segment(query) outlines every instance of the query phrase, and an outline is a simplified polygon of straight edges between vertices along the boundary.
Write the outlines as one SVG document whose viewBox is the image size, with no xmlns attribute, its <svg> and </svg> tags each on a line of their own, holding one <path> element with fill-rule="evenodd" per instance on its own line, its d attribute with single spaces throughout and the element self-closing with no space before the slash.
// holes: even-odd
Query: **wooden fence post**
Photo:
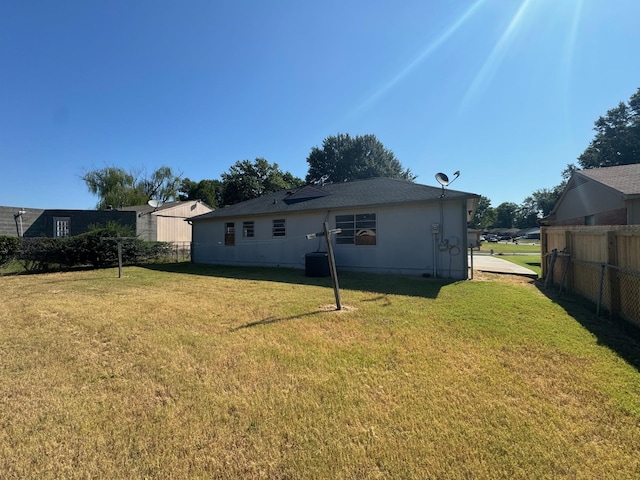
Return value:
<svg viewBox="0 0 640 480">
<path fill-rule="evenodd" d="M 572 291 L 574 286 L 573 283 L 573 264 L 572 260 L 573 246 L 573 236 L 571 230 L 565 230 L 565 253 L 569 256 L 566 260 L 566 268 L 563 281 L 565 281 L 565 290 Z"/>
<path fill-rule="evenodd" d="M 548 269 L 547 260 L 547 248 L 546 233 L 546 229 L 543 225 L 540 228 L 540 239 L 541 249 L 540 253 L 541 257 L 540 259 L 541 263 L 541 277 L 546 279 L 546 273 Z"/>
<path fill-rule="evenodd" d="M 618 262 L 617 261 L 617 237 L 615 231 L 606 231 L 607 251 L 607 262 L 608 267 L 607 272 L 607 276 L 609 283 L 610 305 L 610 317 L 615 316 L 620 310 L 620 284 L 617 269 Z"/>
</svg>

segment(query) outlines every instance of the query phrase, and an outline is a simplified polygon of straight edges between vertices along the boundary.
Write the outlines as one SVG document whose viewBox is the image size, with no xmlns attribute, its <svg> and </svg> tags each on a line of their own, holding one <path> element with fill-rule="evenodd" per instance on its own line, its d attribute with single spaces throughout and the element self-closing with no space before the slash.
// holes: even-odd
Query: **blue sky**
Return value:
<svg viewBox="0 0 640 480">
<path fill-rule="evenodd" d="M 574 163 L 593 137 L 593 121 L 622 101 L 626 102 L 640 85 L 639 0 L 325 0 L 321 2 L 301 0 L 167 1 L 162 0 L 56 1 L 9 0 L 0 2 L 0 205 L 41 208 L 92 209 L 99 200 L 88 192 L 81 176 L 87 171 L 110 166 L 149 173 L 163 165 L 192 180 L 217 179 L 237 161 L 262 157 L 301 178 L 307 174 L 306 156 L 328 136 L 344 133 L 353 135 L 374 134 L 422 184 L 437 185 L 434 174 L 462 172 L 452 188 L 487 196 L 495 207 L 503 202 L 520 203 L 535 190 L 556 186 L 567 163 Z"/>
</svg>

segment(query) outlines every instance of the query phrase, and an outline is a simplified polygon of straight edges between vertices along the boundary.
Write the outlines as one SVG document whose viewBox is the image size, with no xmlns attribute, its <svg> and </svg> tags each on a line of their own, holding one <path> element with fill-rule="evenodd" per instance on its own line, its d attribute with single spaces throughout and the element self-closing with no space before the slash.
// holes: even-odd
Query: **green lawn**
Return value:
<svg viewBox="0 0 640 480">
<path fill-rule="evenodd" d="M 123 279 L 117 279 L 117 269 L 0 277 L 3 307 L 0 311 L 0 470 L 3 478 L 238 478 L 297 479 L 384 478 L 509 479 L 604 478 L 627 479 L 640 478 L 640 346 L 620 328 L 595 318 L 576 303 L 556 304 L 527 279 L 480 276 L 474 281 L 448 282 L 419 278 L 350 274 L 340 275 L 344 310 L 336 313 L 330 279 L 305 278 L 300 271 L 201 267 L 183 263 L 149 268 L 125 267 Z"/>
<path fill-rule="evenodd" d="M 540 276 L 541 274 L 541 257 L 538 255 L 527 255 L 509 254 L 501 255 L 499 258 L 509 261 L 529 269 L 535 272 Z"/>
<path fill-rule="evenodd" d="M 489 253 L 492 251 L 496 254 L 500 253 L 509 254 L 536 253 L 540 253 L 541 249 L 539 241 L 537 243 L 529 241 L 515 243 L 502 241 L 497 243 L 483 242 L 480 249 L 480 253 Z"/>
</svg>

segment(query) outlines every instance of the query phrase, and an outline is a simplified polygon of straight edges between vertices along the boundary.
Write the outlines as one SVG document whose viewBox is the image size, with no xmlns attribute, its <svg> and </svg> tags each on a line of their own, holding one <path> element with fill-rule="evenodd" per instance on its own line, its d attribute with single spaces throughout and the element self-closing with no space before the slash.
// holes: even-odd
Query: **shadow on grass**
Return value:
<svg viewBox="0 0 640 480">
<path fill-rule="evenodd" d="M 237 331 L 245 329 L 273 324 L 287 321 L 298 320 L 302 318 L 313 316 L 323 313 L 325 313 L 319 310 L 312 312 L 286 317 L 279 318 L 275 317 L 268 317 L 264 319 L 248 323 L 231 329 L 231 331 Z"/>
<path fill-rule="evenodd" d="M 300 285 L 308 285 L 333 288 L 331 277 L 306 277 L 303 270 L 284 268 L 221 266 L 184 263 L 151 264 L 142 266 L 150 270 L 243 280 L 268 281 Z M 431 279 L 415 276 L 387 275 L 368 273 L 339 272 L 338 277 L 339 287 L 343 289 L 378 293 L 383 295 L 392 294 L 412 296 L 426 298 L 436 298 L 442 287 L 456 282 L 458 280 Z"/>
<path fill-rule="evenodd" d="M 595 305 L 581 297 L 565 292 L 559 295 L 557 286 L 546 288 L 542 279 L 535 283 L 539 290 L 546 296 L 562 307 L 565 311 L 596 337 L 599 344 L 608 347 L 640 373 L 640 328 L 621 318 L 611 318 L 607 315 L 596 315 Z"/>
</svg>

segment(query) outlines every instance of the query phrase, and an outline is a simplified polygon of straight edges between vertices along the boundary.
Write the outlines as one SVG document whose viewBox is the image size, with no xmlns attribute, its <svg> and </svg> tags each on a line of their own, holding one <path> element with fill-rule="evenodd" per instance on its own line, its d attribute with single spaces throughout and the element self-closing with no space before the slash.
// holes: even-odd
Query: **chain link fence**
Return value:
<svg viewBox="0 0 640 480">
<path fill-rule="evenodd" d="M 173 252 L 172 259 L 176 262 L 184 262 L 191 261 L 191 242 L 187 241 L 181 242 L 173 242 Z"/>
<path fill-rule="evenodd" d="M 591 301 L 595 306 L 596 314 L 601 315 L 618 316 L 640 327 L 640 271 L 621 267 L 602 262 L 580 260 L 572 258 L 569 254 L 554 250 L 550 253 L 545 255 L 546 265 L 544 281 L 545 288 L 557 288 L 560 295 L 563 291 L 569 291 Z"/>
</svg>

